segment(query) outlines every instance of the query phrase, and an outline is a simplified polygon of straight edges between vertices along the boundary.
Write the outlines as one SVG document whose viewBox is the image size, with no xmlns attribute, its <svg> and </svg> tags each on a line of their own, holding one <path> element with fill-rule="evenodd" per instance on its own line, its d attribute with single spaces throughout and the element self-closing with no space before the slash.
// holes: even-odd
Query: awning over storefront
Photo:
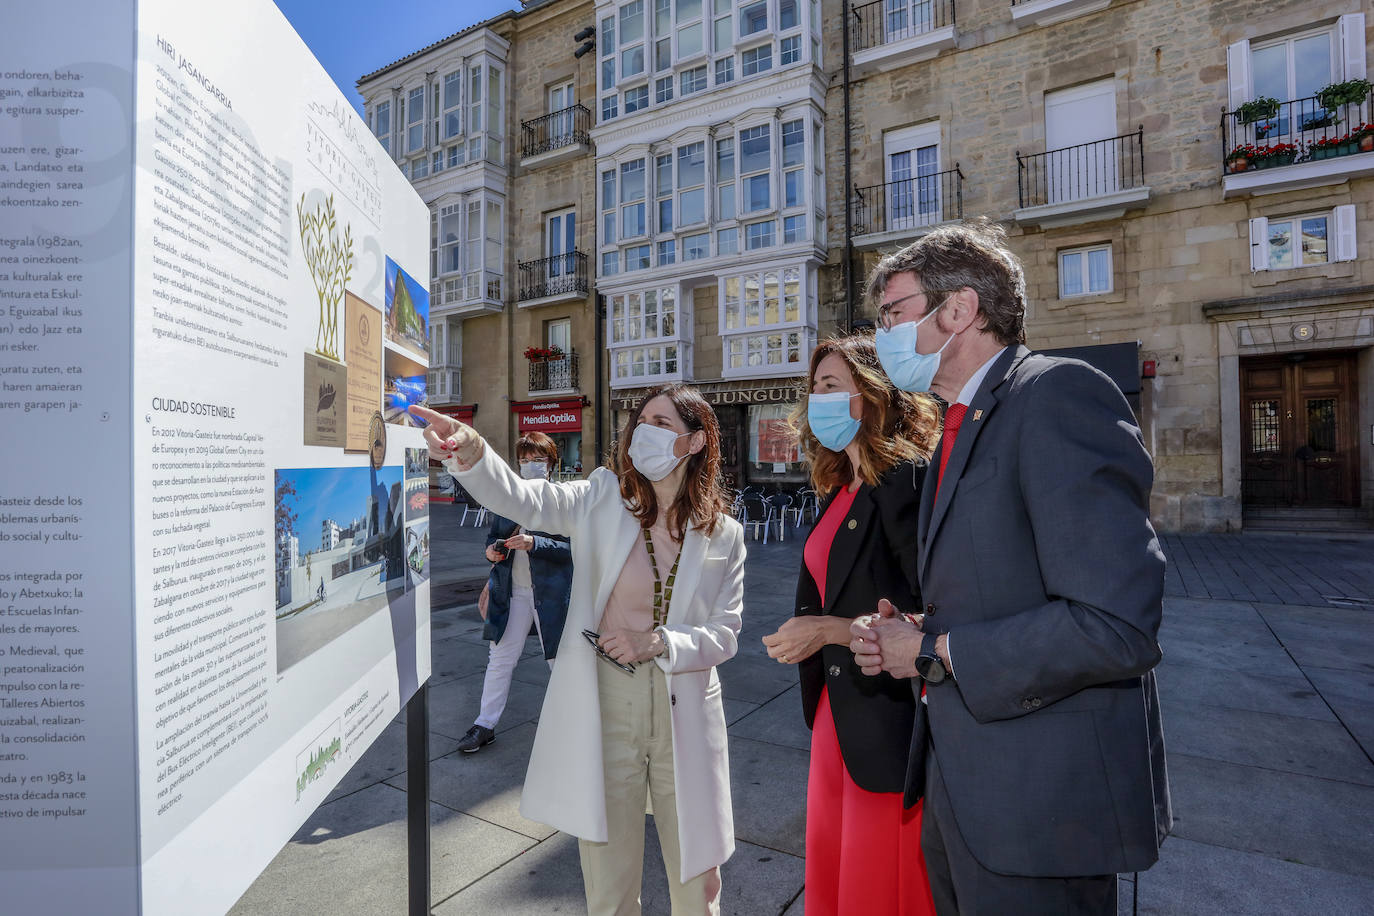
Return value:
<svg viewBox="0 0 1374 916">
<path fill-rule="evenodd" d="M 1141 390 L 1141 369 L 1138 356 L 1139 344 L 1135 342 L 1085 346 L 1036 351 L 1045 355 L 1078 359 L 1095 367 L 1110 377 L 1126 396 L 1139 394 Z"/>
<path fill-rule="evenodd" d="M 476 403 L 471 405 L 454 405 L 434 406 L 430 407 L 437 412 L 443 414 L 450 416 L 466 424 L 472 425 L 477 407 Z"/>
<path fill-rule="evenodd" d="M 512 402 L 510 410 L 517 415 L 518 431 L 524 433 L 535 431 L 546 433 L 580 432 L 582 428 L 582 412 L 587 400 L 582 396 L 569 398 L 536 400 Z"/>
</svg>

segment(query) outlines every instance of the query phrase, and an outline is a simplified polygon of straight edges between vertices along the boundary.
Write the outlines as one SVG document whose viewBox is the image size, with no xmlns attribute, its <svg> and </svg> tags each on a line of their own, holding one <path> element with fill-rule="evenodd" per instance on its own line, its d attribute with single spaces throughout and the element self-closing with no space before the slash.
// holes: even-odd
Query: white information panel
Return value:
<svg viewBox="0 0 1374 916">
<path fill-rule="evenodd" d="M 33 6 L 0 37 L 0 412 L 7 425 L 0 496 L 0 912 L 224 913 L 430 674 L 428 468 L 421 435 L 404 410 L 425 398 L 428 359 L 429 218 L 427 209 L 270 0 L 207 7 L 168 0 L 94 0 Z"/>
</svg>

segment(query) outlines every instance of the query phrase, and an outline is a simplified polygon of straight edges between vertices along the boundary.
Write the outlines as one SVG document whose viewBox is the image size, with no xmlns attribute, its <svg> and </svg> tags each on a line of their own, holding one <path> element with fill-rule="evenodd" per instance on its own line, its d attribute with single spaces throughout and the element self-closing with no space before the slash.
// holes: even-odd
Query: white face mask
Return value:
<svg viewBox="0 0 1374 916">
<path fill-rule="evenodd" d="M 547 476 L 547 461 L 523 461 L 519 462 L 521 477 L 525 479 L 545 479 Z"/>
<path fill-rule="evenodd" d="M 639 423 L 634 431 L 628 453 L 638 471 L 651 481 L 658 481 L 669 475 L 682 459 L 673 454 L 676 440 L 692 433 L 674 434 L 671 430 L 645 423 Z"/>
</svg>

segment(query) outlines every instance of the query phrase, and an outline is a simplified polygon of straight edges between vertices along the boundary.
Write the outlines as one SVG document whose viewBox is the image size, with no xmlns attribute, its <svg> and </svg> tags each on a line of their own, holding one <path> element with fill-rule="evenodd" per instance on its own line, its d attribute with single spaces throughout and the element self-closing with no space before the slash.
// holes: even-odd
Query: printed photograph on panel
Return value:
<svg viewBox="0 0 1374 916">
<path fill-rule="evenodd" d="M 385 278 L 386 340 L 408 351 L 427 364 L 430 344 L 428 320 L 429 310 L 429 292 L 396 264 L 391 258 L 387 256 Z"/>
<path fill-rule="evenodd" d="M 279 469 L 275 472 L 276 616 L 278 673 L 284 671 L 389 604 L 389 594 L 403 591 L 406 584 L 406 541 L 402 467 L 367 467 Z"/>
<path fill-rule="evenodd" d="M 428 450 L 420 448 L 406 448 L 405 453 L 406 458 L 404 492 L 405 507 L 404 512 L 407 525 L 429 517 L 429 467 Z"/>
<path fill-rule="evenodd" d="M 423 365 L 397 351 L 388 348 L 384 353 L 383 412 L 384 420 L 389 423 L 406 426 L 421 426 L 406 409 L 413 404 L 423 404 L 427 396 L 427 371 Z"/>
<path fill-rule="evenodd" d="M 410 589 L 429 579 L 430 535 L 430 521 L 426 519 L 406 526 L 406 542 L 407 588 Z"/>
</svg>

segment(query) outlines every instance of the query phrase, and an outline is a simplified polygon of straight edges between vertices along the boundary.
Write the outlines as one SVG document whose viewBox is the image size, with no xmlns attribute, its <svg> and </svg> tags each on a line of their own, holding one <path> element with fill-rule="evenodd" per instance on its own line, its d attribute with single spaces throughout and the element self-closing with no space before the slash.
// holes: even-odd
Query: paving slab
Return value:
<svg viewBox="0 0 1374 916">
<path fill-rule="evenodd" d="M 473 673 L 432 687 L 429 702 L 431 732 L 448 737 L 459 738 L 472 726 L 479 711 L 485 670 L 484 666 Z M 537 719 L 542 707 L 544 688 L 514 679 L 511 684 L 505 709 L 496 729 L 498 736 L 506 729 Z M 516 670 L 522 665 L 537 664 L 532 661 L 520 661 Z"/>
<path fill-rule="evenodd" d="M 1185 636 L 1171 639 L 1162 633 L 1159 642 L 1163 655 L 1161 668 L 1176 663 L 1198 667 L 1216 668 L 1263 676 L 1272 674 L 1285 679 L 1301 677 L 1301 670 L 1285 649 L 1272 640 L 1269 645 L 1252 644 L 1241 641 L 1231 642 L 1221 633 L 1214 633 L 1212 641 L 1200 642 Z"/>
<path fill-rule="evenodd" d="M 1374 760 L 1374 674 L 1366 672 L 1319 668 L 1313 667 L 1305 669 L 1306 674 L 1342 723 L 1360 744 L 1367 755 Z"/>
<path fill-rule="evenodd" d="M 796 685 L 765 704 L 760 705 L 755 711 L 732 725 L 729 729 L 730 736 L 790 747 L 809 753 L 811 741 L 811 730 L 807 728 L 802 709 L 800 686 Z"/>
<path fill-rule="evenodd" d="M 730 770 L 736 838 L 750 843 L 796 856 L 804 856 L 806 790 L 810 755 L 799 749 L 742 738 L 730 739 Z"/>
<path fill-rule="evenodd" d="M 432 911 L 435 916 L 475 916 L 480 913 L 498 916 L 564 916 L 586 916 L 586 908 L 576 839 L 566 834 L 557 833 L 550 838 L 531 846 L 500 868 L 490 871 L 460 890 L 441 897 L 436 894 L 437 904 Z"/>
<path fill-rule="evenodd" d="M 407 896 L 406 827 L 406 794 L 380 783 L 320 807 L 230 911 L 233 916 L 298 916 L 303 912 L 388 914 L 405 912 Z M 534 843 L 528 837 L 438 805 L 431 805 L 432 898 L 439 901 L 511 859 Z"/>
<path fill-rule="evenodd" d="M 1309 776 L 1316 776 L 1374 786 L 1374 767 L 1362 749 L 1338 721 L 1326 721 L 1211 705 L 1205 702 L 1173 703 L 1163 702 L 1162 708 L 1166 730 L 1166 747 L 1170 752 Z"/>
<path fill-rule="evenodd" d="M 1348 874 L 1374 878 L 1374 787 L 1217 761 L 1172 752 L 1169 761 L 1170 784 L 1175 814 L 1174 836 Z"/>
<path fill-rule="evenodd" d="M 760 704 L 767 703 L 798 683 L 794 666 L 780 664 L 769 658 L 745 657 L 737 656 L 716 668 L 724 696 Z"/>
<path fill-rule="evenodd" d="M 1157 680 L 1163 706 L 1172 726 L 1174 710 L 1185 710 L 1191 704 L 1197 703 L 1334 722 L 1336 718 L 1327 703 L 1308 679 L 1298 672 L 1285 676 L 1251 674 L 1222 668 L 1193 666 L 1172 660 L 1172 655 L 1170 661 L 1157 669 Z"/>
<path fill-rule="evenodd" d="M 534 723 L 525 723 L 500 732 L 496 741 L 471 754 L 456 751 L 432 761 L 430 768 L 430 796 L 432 801 L 517 832 L 537 840 L 544 840 L 556 833 L 555 829 L 524 817 L 519 812 L 519 804 L 535 732 Z M 388 784 L 404 791 L 407 785 L 407 773 L 401 772 L 389 778 Z"/>
<path fill-rule="evenodd" d="M 407 756 L 405 714 L 404 709 L 384 730 L 358 761 L 349 770 L 325 800 L 325 804 L 404 772 L 407 768 Z M 457 740 L 445 736 L 431 733 L 429 748 L 430 761 L 435 760 L 456 749 Z"/>
<path fill-rule="evenodd" d="M 1242 913 L 1251 916 L 1291 916 L 1297 912 L 1339 916 L 1353 916 L 1370 913 L 1370 901 L 1374 901 L 1374 879 L 1320 869 L 1275 858 L 1172 837 L 1161 848 L 1161 860 L 1147 872 L 1139 873 L 1139 913 L 1148 916 L 1176 916 L 1180 914 L 1203 914 Z M 1123 883 L 1120 914 L 1130 914 L 1130 883 Z"/>
</svg>

